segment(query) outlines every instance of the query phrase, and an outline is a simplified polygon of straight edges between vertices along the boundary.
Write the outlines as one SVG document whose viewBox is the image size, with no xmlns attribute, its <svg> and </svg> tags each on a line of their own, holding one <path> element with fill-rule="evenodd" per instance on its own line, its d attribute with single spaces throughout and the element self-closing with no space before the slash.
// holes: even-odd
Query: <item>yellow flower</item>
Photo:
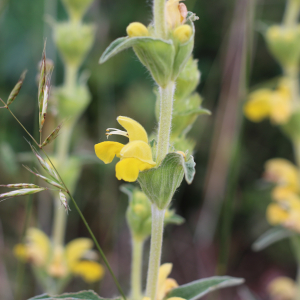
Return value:
<svg viewBox="0 0 300 300">
<path fill-rule="evenodd" d="M 295 165 L 285 159 L 277 158 L 276 159 L 272 159 L 267 161 L 265 165 L 266 172 L 265 173 L 265 178 L 277 184 L 278 186 L 283 187 L 287 189 L 292 192 L 297 193 L 299 190 L 299 174 L 298 170 Z"/>
<path fill-rule="evenodd" d="M 269 284 L 267 289 L 270 296 L 272 300 L 292 300 L 296 299 L 296 286 L 295 282 L 291 279 L 287 277 L 282 276 L 275 279 Z"/>
<path fill-rule="evenodd" d="M 164 299 L 168 292 L 177 287 L 179 287 L 178 286 L 177 282 L 173 279 L 168 277 L 170 274 L 172 270 L 173 265 L 170 263 L 166 263 L 162 265 L 161 265 L 159 269 L 158 282 L 158 286 L 156 300 L 160 300 Z"/>
<path fill-rule="evenodd" d="M 120 125 L 126 129 L 126 131 L 122 131 L 117 129 L 111 128 L 107 129 L 107 136 L 114 135 L 112 134 L 127 136 L 130 142 L 125 145 L 115 142 L 106 141 L 95 145 L 95 152 L 98 158 L 102 160 L 106 164 L 111 163 L 115 156 L 119 157 L 120 161 L 116 165 L 116 177 L 120 180 L 122 179 L 129 182 L 133 182 L 137 180 L 140 171 L 144 171 L 154 167 L 156 164 L 152 159 L 152 154 L 151 149 L 148 143 L 148 137 L 146 131 L 139 123 L 132 119 L 127 117 L 119 116 L 117 119 Z"/>
<path fill-rule="evenodd" d="M 170 28 L 174 29 L 185 22 L 187 14 L 187 10 L 186 6 L 182 3 L 178 3 L 181 1 L 179 0 L 168 0 L 166 4 L 166 17 L 167 23 Z"/>
<path fill-rule="evenodd" d="M 295 194 L 291 195 L 284 199 L 281 199 L 280 202 L 268 204 L 270 205 L 267 208 L 267 218 L 268 222 L 272 225 L 281 225 L 285 227 L 295 231 L 300 232 L 300 198 Z"/>
<path fill-rule="evenodd" d="M 97 281 L 103 278 L 105 272 L 103 266 L 93 261 L 81 261 L 75 265 L 73 269 L 73 273 L 80 276 L 88 283 L 92 283 Z"/>
<path fill-rule="evenodd" d="M 104 272 L 104 268 L 98 262 L 87 260 L 81 260 L 86 259 L 87 254 L 92 251 L 93 243 L 89 238 L 79 238 L 72 241 L 67 244 L 66 247 L 60 246 L 53 246 L 50 241 L 47 235 L 38 229 L 34 228 L 30 228 L 27 232 L 26 236 L 27 240 L 27 244 L 19 244 L 15 246 L 14 251 L 17 258 L 30 262 L 38 268 L 40 268 L 48 273 L 51 277 L 58 278 L 65 278 L 71 274 L 80 276 L 88 283 L 94 282 L 102 279 Z"/>
<path fill-rule="evenodd" d="M 277 124 L 282 124 L 286 123 L 289 119 L 292 111 L 292 104 L 290 90 L 286 82 L 283 78 L 279 84 L 276 90 L 264 89 L 260 89 L 249 94 L 248 102 L 244 105 L 244 113 L 248 119 L 254 122 L 260 122 L 265 119 L 269 117 L 272 123 Z"/>
</svg>

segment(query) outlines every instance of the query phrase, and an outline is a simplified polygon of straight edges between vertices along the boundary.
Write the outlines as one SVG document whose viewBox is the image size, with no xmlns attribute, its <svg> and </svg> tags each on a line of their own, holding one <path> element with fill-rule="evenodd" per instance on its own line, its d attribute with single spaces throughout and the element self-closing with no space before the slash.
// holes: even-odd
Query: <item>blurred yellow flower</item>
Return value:
<svg viewBox="0 0 300 300">
<path fill-rule="evenodd" d="M 178 286 L 177 282 L 173 279 L 168 277 L 170 274 L 172 270 L 173 265 L 170 263 L 166 263 L 162 265 L 161 265 L 159 269 L 158 284 L 158 286 L 156 300 L 161 300 L 165 298 L 165 297 L 170 291 Z M 175 300 L 174 297 L 172 298 L 168 298 Z"/>
<path fill-rule="evenodd" d="M 120 125 L 126 129 L 126 131 L 122 131 L 117 129 L 111 128 L 107 129 L 106 135 L 109 136 L 114 134 L 128 137 L 130 142 L 125 145 L 117 142 L 106 141 L 95 145 L 95 152 L 98 158 L 102 160 L 106 164 L 111 163 L 115 156 L 119 157 L 120 161 L 116 165 L 116 177 L 120 180 L 122 179 L 129 182 L 133 182 L 137 180 L 140 171 L 144 171 L 154 167 L 156 164 L 152 159 L 152 152 L 148 142 L 148 137 L 146 131 L 139 123 L 132 119 L 127 117 L 119 116 L 117 119 Z"/>
<path fill-rule="evenodd" d="M 17 258 L 32 263 L 36 268 L 40 268 L 46 271 L 51 277 L 58 278 L 65 278 L 71 274 L 80 276 L 88 283 L 94 282 L 102 279 L 104 275 L 104 267 L 95 261 L 85 260 L 85 256 L 90 252 L 93 246 L 93 242 L 87 238 L 79 238 L 72 241 L 67 244 L 66 247 L 60 246 L 53 246 L 45 233 L 35 228 L 30 228 L 27 232 L 26 237 L 27 241 L 26 244 L 17 244 L 14 248 L 14 253 Z"/>
<path fill-rule="evenodd" d="M 296 193 L 299 192 L 299 172 L 295 165 L 288 161 L 289 160 L 278 158 L 274 158 L 276 159 L 271 159 L 266 162 L 265 167 L 265 172 L 264 177 L 268 180 L 275 183 L 277 185 L 282 188 L 286 188 L 283 190 L 277 191 L 277 194 L 282 193 L 280 194 L 292 192 Z"/>
<path fill-rule="evenodd" d="M 275 279 L 268 285 L 267 289 L 271 299 L 274 300 L 292 300 L 296 299 L 296 286 L 295 282 L 291 279 L 287 277 L 282 276 Z"/>
<path fill-rule="evenodd" d="M 300 198 L 296 195 L 292 195 L 287 198 L 276 203 L 271 203 L 267 208 L 267 212 L 266 214 L 268 222 L 272 225 L 281 225 L 285 227 L 295 231 L 300 232 Z"/>
<path fill-rule="evenodd" d="M 248 119 L 254 122 L 260 122 L 266 118 L 270 118 L 271 122 L 275 124 L 282 124 L 286 123 L 289 119 L 292 111 L 292 107 L 291 94 L 286 80 L 282 79 L 279 84 L 276 90 L 266 89 L 260 89 L 249 94 L 248 100 L 244 107 L 244 113 Z"/>
</svg>

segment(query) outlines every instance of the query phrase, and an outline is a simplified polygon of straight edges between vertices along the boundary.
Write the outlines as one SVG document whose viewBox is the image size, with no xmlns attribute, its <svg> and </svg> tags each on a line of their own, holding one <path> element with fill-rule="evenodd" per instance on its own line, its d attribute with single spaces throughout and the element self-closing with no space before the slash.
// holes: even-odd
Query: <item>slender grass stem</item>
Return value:
<svg viewBox="0 0 300 300">
<path fill-rule="evenodd" d="M 151 300 L 155 300 L 156 298 L 158 282 L 158 277 L 161 257 L 161 253 L 163 236 L 164 221 L 165 209 L 161 210 L 154 204 L 152 204 L 152 225 L 151 240 L 150 253 L 148 269 L 147 283 L 146 292 L 146 296 L 150 298 Z"/>
<path fill-rule="evenodd" d="M 120 285 L 113 272 L 107 259 L 91 229 L 82 213 L 75 200 L 69 191 L 62 178 L 49 157 L 45 151 L 38 143 L 34 138 L 27 130 L 23 125 L 7 106 L 4 101 L 0 98 L 0 99 L 11 114 L 20 125 L 30 137 L 34 142 L 42 151 L 45 155 L 53 168 L 57 173 L 66 190 L 66 191 L 71 199 L 76 209 L 84 223 L 92 238 L 102 258 L 112 277 L 120 293 L 124 299 L 125 300 L 126 300 L 126 297 Z"/>
</svg>

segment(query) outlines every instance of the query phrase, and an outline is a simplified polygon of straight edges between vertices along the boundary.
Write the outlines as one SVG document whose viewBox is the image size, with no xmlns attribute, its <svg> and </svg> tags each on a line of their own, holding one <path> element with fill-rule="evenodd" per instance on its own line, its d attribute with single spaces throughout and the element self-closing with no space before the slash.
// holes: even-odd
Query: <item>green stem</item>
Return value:
<svg viewBox="0 0 300 300">
<path fill-rule="evenodd" d="M 169 151 L 170 136 L 172 121 L 173 100 L 175 89 L 175 83 L 171 81 L 165 88 L 159 87 L 160 107 L 159 129 L 158 130 L 157 153 L 156 162 L 158 166 Z"/>
<path fill-rule="evenodd" d="M 76 86 L 77 79 L 78 67 L 73 65 L 67 64 L 65 66 L 65 70 L 64 85 L 68 90 L 72 92 Z"/>
<path fill-rule="evenodd" d="M 298 0 L 288 0 L 287 5 L 286 3 L 286 8 L 283 20 L 284 25 L 288 27 L 294 27 L 297 23 L 299 15 L 300 3 L 300 1 Z"/>
<path fill-rule="evenodd" d="M 154 20 L 154 25 L 156 37 L 163 39 L 165 39 L 167 34 L 166 14 L 166 1 L 164 0 L 154 0 L 153 10 Z"/>
<path fill-rule="evenodd" d="M 152 204 L 152 224 L 151 239 L 150 254 L 149 261 L 147 278 L 146 297 L 148 297 L 152 300 L 156 299 L 157 290 L 158 282 L 158 277 L 161 257 L 161 253 L 163 236 L 164 221 L 165 209 L 161 210 L 154 204 Z"/>
<path fill-rule="evenodd" d="M 142 259 L 143 253 L 144 239 L 138 237 L 132 236 L 132 256 L 131 277 L 131 299 L 134 300 L 141 300 L 142 298 L 141 286 L 142 284 Z"/>
</svg>

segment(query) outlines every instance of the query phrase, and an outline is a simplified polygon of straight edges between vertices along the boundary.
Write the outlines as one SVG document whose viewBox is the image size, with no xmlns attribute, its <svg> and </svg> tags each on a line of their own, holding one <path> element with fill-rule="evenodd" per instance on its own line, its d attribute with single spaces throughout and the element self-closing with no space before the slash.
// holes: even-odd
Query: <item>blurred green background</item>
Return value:
<svg viewBox="0 0 300 300">
<path fill-rule="evenodd" d="M 212 116 L 200 116 L 189 135 L 197 141 L 195 156 L 197 167 L 196 177 L 191 187 L 184 183 L 175 195 L 173 206 L 186 220 L 185 225 L 167 227 L 162 262 L 172 262 L 174 266 L 172 276 L 181 284 L 195 279 L 220 273 L 244 277 L 248 286 L 263 299 L 266 299 L 265 286 L 275 275 L 284 274 L 294 277 L 296 272 L 288 242 L 277 243 L 261 253 L 251 251 L 251 243 L 269 227 L 265 219 L 265 209 L 270 200 L 270 186 L 260 179 L 265 161 L 274 157 L 281 157 L 293 160 L 292 146 L 282 132 L 267 121 L 256 125 L 244 119 L 241 112 L 246 93 L 256 85 L 280 75 L 280 68 L 268 52 L 260 31 L 263 22 L 267 24 L 280 23 L 286 1 L 223 0 L 209 1 L 185 0 L 186 6 L 200 17 L 196 24 L 196 34 L 194 56 L 198 61 L 202 76 L 198 90 L 204 98 L 203 106 L 212 111 Z M 132 50 L 123 52 L 103 65 L 98 64 L 99 57 L 109 43 L 118 37 L 126 35 L 126 26 L 134 20 L 147 24 L 151 19 L 151 1 L 129 0 L 102 1 L 95 0 L 84 21 L 95 24 L 96 32 L 95 43 L 82 68 L 90 74 L 88 85 L 92 94 L 92 102 L 77 124 L 73 137 L 73 152 L 83 156 L 86 160 L 76 192 L 75 197 L 109 259 L 118 278 L 126 292 L 129 286 L 128 276 L 130 268 L 130 241 L 124 213 L 129 199 L 118 190 L 121 183 L 114 176 L 114 164 L 105 165 L 95 158 L 93 148 L 95 144 L 105 139 L 105 128 L 116 127 L 116 117 L 120 115 L 129 116 L 143 124 L 149 134 L 157 125 L 154 115 L 155 97 L 153 91 L 154 83 L 144 67 L 138 62 Z M 61 85 L 63 78 L 63 66 L 52 40 L 52 32 L 48 17 L 61 21 L 66 19 L 66 12 L 59 0 L 0 0 L 0 97 L 5 100 L 24 69 L 29 71 L 20 94 L 12 106 L 14 112 L 30 132 L 34 133 L 37 104 L 37 88 L 36 84 L 37 66 L 41 58 L 44 40 L 47 40 L 47 56 L 56 63 L 51 85 Z M 12 253 L 13 246 L 20 241 L 25 222 L 26 198 L 16 198 L 0 203 L 0 281 L 2 285 L 0 290 L 7 299 L 13 299 L 16 287 L 17 262 Z M 23 130 L 5 110 L 0 110 L 0 184 L 30 181 L 30 176 L 22 167 L 22 163 L 32 159 Z M 236 89 L 243 88 L 233 112 L 237 120 L 235 128 L 218 137 L 218 117 L 224 117 L 224 125 L 231 120 L 221 108 L 232 100 L 226 93 L 232 73 L 229 51 L 232 41 L 240 37 L 234 30 L 246 19 L 247 29 L 242 36 L 247 42 L 242 51 L 245 55 L 245 80 L 240 80 Z M 225 165 L 224 188 L 210 206 L 218 213 L 215 217 L 216 230 L 207 226 L 198 231 L 199 218 L 206 216 L 202 209 L 207 189 L 208 175 L 214 187 L 214 173 L 209 172 L 218 141 L 221 137 L 229 143 L 230 159 L 218 162 Z M 44 193 L 35 197 L 30 224 L 40 226 L 47 234 L 51 231 L 52 206 L 51 195 Z M 69 292 L 92 287 L 104 297 L 116 295 L 117 291 L 110 277 L 108 273 L 100 284 L 89 287 L 78 279 L 68 286 Z M 88 236 L 88 232 L 71 205 L 72 211 L 68 217 L 67 241 L 80 236 Z M 28 268 L 23 285 L 23 295 L 24 299 L 41 292 Z M 220 299 L 244 299 L 235 289 L 221 293 Z M 213 238 L 212 242 L 201 242 L 202 231 L 210 233 Z M 53 122 L 50 117 L 47 125 L 51 130 Z"/>
</svg>

